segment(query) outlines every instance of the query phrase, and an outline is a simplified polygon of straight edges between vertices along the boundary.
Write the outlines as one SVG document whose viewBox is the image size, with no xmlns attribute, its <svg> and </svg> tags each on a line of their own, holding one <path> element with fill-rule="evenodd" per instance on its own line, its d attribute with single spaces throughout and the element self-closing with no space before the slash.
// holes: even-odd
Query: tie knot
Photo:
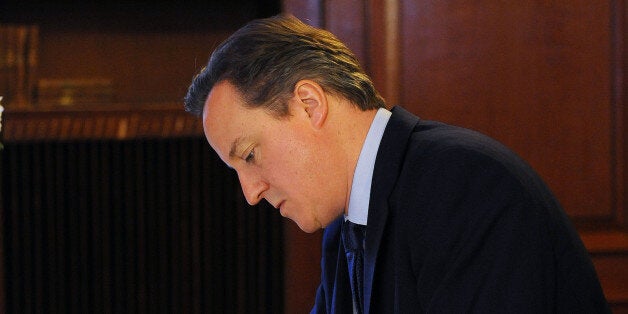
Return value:
<svg viewBox="0 0 628 314">
<path fill-rule="evenodd" d="M 366 226 L 354 223 L 348 220 L 346 220 L 343 225 L 343 240 L 345 248 L 352 251 L 364 251 L 364 242 Z"/>
</svg>

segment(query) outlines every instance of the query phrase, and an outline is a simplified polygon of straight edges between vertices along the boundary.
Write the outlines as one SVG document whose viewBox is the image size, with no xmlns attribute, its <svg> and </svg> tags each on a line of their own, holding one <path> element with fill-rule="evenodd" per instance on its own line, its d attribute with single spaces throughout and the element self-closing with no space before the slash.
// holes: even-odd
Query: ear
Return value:
<svg viewBox="0 0 628 314">
<path fill-rule="evenodd" d="M 313 127 L 320 128 L 324 123 L 326 119 L 328 111 L 328 99 L 326 94 L 319 84 L 310 80 L 300 80 L 295 86 L 294 95 L 298 105 L 305 111 Z"/>
</svg>

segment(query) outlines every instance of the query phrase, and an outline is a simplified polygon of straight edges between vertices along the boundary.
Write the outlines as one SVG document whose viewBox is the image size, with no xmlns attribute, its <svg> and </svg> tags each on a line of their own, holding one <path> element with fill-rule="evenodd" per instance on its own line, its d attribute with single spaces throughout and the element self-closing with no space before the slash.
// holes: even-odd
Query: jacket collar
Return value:
<svg viewBox="0 0 628 314">
<path fill-rule="evenodd" d="M 388 199 L 394 187 L 400 172 L 410 136 L 419 119 L 401 107 L 393 107 L 392 115 L 387 125 L 377 155 L 373 175 L 368 218 L 364 260 L 365 273 L 364 280 L 364 313 L 369 313 L 373 282 L 377 256 L 384 231 L 388 214 Z"/>
</svg>

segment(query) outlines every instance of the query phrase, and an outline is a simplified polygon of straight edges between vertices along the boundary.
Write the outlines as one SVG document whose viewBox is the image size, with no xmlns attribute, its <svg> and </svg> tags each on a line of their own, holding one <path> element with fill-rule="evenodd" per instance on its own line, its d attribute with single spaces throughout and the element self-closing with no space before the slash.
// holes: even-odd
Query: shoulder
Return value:
<svg viewBox="0 0 628 314">
<path fill-rule="evenodd" d="M 416 127 L 408 143 L 400 174 L 390 200 L 393 208 L 402 217 L 412 217 L 405 220 L 411 229 L 429 222 L 444 224 L 456 219 L 462 224 L 471 220 L 476 216 L 488 215 L 496 217 L 505 212 L 513 213 L 512 208 L 524 204 L 532 211 L 544 212 L 544 208 L 557 206 L 555 199 L 538 174 L 522 159 L 515 153 L 497 141 L 485 135 L 471 130 L 430 121 L 421 121 Z"/>
<path fill-rule="evenodd" d="M 389 181 L 374 181 L 374 190 L 390 190 L 390 194 L 381 192 L 381 197 L 387 198 L 391 214 L 401 220 L 396 222 L 408 227 L 414 233 L 422 229 L 417 227 L 432 223 L 439 225 L 449 222 L 456 217 L 461 222 L 468 221 L 472 216 L 482 213 L 497 215 L 501 212 L 513 212 L 509 209 L 516 204 L 524 204 L 539 214 L 546 209 L 559 207 L 554 197 L 540 177 L 526 162 L 510 149 L 493 138 L 476 131 L 439 122 L 417 119 L 413 123 L 407 137 L 386 137 L 385 152 L 380 152 L 383 157 L 379 159 L 380 168 L 387 171 L 380 171 L 378 178 L 395 178 Z M 409 116 L 402 111 L 397 116 Z M 400 155 L 395 155 L 387 151 L 397 151 Z M 392 163 L 396 166 L 385 166 Z M 392 156 L 396 158 L 382 158 Z"/>
<path fill-rule="evenodd" d="M 474 177 L 489 179 L 494 178 L 489 174 L 509 177 L 517 181 L 527 181 L 531 178 L 537 179 L 538 175 L 521 157 L 501 143 L 490 137 L 479 132 L 438 122 L 421 120 L 415 127 L 408 143 L 402 169 L 402 173 L 415 177 L 421 175 L 432 175 L 441 176 L 446 174 L 468 179 Z"/>
</svg>

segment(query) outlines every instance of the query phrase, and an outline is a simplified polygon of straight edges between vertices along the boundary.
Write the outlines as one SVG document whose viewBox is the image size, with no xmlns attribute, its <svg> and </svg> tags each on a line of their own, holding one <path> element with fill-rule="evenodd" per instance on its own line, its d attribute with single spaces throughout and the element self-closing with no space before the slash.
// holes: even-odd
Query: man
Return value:
<svg viewBox="0 0 628 314">
<path fill-rule="evenodd" d="M 208 64 L 194 80 L 185 99 L 186 110 L 202 116 L 205 134 L 211 146 L 228 166 L 236 170 L 247 201 L 253 205 L 265 199 L 307 233 L 324 228 L 321 284 L 317 292 L 313 313 L 461 313 L 544 313 L 548 312 L 593 313 L 609 311 L 593 267 L 581 242 L 556 200 L 532 169 L 505 147 L 487 137 L 468 130 L 420 119 L 397 106 L 389 111 L 352 53 L 329 32 L 311 27 L 290 16 L 278 16 L 249 23 L 221 44 L 212 55 Z"/>
</svg>

